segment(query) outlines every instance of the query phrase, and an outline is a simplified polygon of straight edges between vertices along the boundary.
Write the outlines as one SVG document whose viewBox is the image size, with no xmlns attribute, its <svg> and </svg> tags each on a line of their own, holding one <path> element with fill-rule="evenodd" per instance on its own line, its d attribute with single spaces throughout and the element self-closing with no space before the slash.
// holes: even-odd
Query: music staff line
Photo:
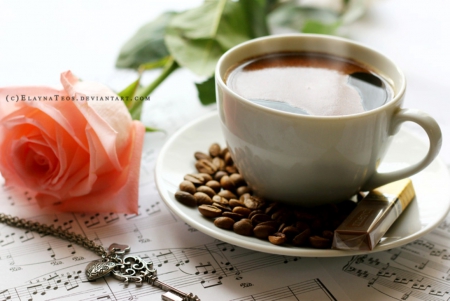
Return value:
<svg viewBox="0 0 450 301">
<path fill-rule="evenodd" d="M 294 296 L 298 300 L 325 300 L 324 298 L 333 301 L 337 300 L 318 278 L 316 278 L 287 286 L 271 290 L 256 294 L 254 294 L 243 297 L 230 300 L 231 301 L 265 301 L 269 300 L 273 301 L 280 300 L 286 300 Z"/>
<path fill-rule="evenodd" d="M 450 285 L 436 279 L 413 272 L 398 268 L 389 263 L 389 259 L 393 261 L 397 260 L 402 255 L 398 253 L 398 249 L 395 249 L 396 253 L 387 260 L 383 262 L 375 255 L 371 256 L 365 255 L 353 257 L 343 268 L 343 271 L 361 278 L 367 279 L 369 286 L 377 290 L 394 298 L 401 300 L 413 299 L 414 300 L 434 300 L 438 301 L 447 300 L 440 297 L 450 298 Z M 384 256 L 389 254 L 383 254 L 379 257 Z"/>
<path fill-rule="evenodd" d="M 193 248 L 181 248 L 153 250 L 139 253 L 140 256 L 147 260 L 151 260 L 158 269 L 160 278 L 169 284 L 179 288 L 195 285 L 199 285 L 206 289 L 217 286 L 222 284 L 223 279 L 230 277 L 241 280 L 245 273 L 273 266 L 279 264 L 284 264 L 297 261 L 295 257 L 291 258 L 269 254 L 261 253 L 252 254 L 246 250 L 221 242 L 215 242 Z M 50 277 L 43 277 L 45 283 L 34 280 L 31 285 L 22 286 L 14 289 L 20 293 L 19 296 L 23 297 L 28 294 L 35 295 L 45 293 L 50 293 L 54 288 L 55 280 Z M 123 284 L 121 284 L 122 289 L 114 292 L 116 299 L 120 300 L 122 295 L 132 294 L 138 296 L 142 296 L 150 294 L 159 293 L 158 289 L 148 286 L 138 288 L 130 286 L 127 290 L 123 290 Z M 84 273 L 82 278 L 79 270 L 75 278 L 70 277 L 64 281 L 60 279 L 65 286 L 66 291 L 77 289 L 83 283 Z M 225 253 L 235 254 L 233 252 L 246 254 L 249 258 L 237 256 L 240 260 L 235 263 L 229 261 L 230 254 Z M 79 282 L 73 283 L 74 279 Z M 109 282 L 109 279 L 104 279 Z"/>
</svg>

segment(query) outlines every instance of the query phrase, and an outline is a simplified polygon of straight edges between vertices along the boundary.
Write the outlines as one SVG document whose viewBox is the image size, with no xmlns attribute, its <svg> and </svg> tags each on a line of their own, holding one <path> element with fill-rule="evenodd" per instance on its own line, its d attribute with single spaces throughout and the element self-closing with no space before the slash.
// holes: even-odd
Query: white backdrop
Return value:
<svg viewBox="0 0 450 301">
<path fill-rule="evenodd" d="M 200 0 L 131 1 L 97 0 L 62 1 L 58 0 L 32 1 L 0 0 L 0 86 L 17 85 L 47 85 L 59 87 L 59 73 L 69 69 L 82 79 L 102 81 L 118 91 L 135 78 L 134 72 L 117 71 L 113 66 L 120 48 L 139 27 L 166 10 L 180 10 L 200 4 Z M 398 63 L 407 76 L 408 88 L 405 106 L 420 109 L 434 116 L 442 127 L 444 140 L 441 156 L 450 165 L 450 128 L 448 113 L 450 109 L 450 56 L 450 3 L 446 0 L 376 0 L 371 2 L 368 13 L 345 29 L 348 37 L 381 51 Z M 199 105 L 192 81 L 200 81 L 187 70 L 179 70 L 156 90 L 146 108 L 143 120 L 147 125 L 163 127 L 167 116 L 177 114 L 168 108 L 192 112 L 183 117 L 182 124 L 206 111 Z M 411 125 L 407 125 L 420 135 L 422 131 Z M 150 73 L 143 80 L 148 81 L 156 74 Z"/>
</svg>

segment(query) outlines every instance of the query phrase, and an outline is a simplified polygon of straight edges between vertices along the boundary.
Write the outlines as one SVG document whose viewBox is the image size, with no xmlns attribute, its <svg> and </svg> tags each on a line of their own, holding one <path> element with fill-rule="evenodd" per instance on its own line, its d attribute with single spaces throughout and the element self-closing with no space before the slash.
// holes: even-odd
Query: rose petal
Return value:
<svg viewBox="0 0 450 301">
<path fill-rule="evenodd" d="M 104 101 L 82 101 L 80 96 L 119 97 L 106 86 L 97 83 L 85 82 L 81 82 L 69 71 L 61 74 L 61 82 L 70 95 L 76 97 L 80 100 L 75 102 L 81 112 L 88 123 L 96 133 L 107 153 L 107 157 L 116 169 L 120 170 L 121 166 L 118 163 L 117 155 L 121 153 L 126 144 L 131 127 L 131 117 L 125 105 L 122 101 L 109 101 L 107 106 Z"/>
<path fill-rule="evenodd" d="M 138 207 L 138 193 L 140 165 L 145 128 L 139 121 L 133 121 L 132 128 L 131 141 L 127 144 L 130 149 L 124 152 L 124 154 L 121 158 L 121 163 L 130 162 L 121 172 L 118 178 L 113 179 L 116 181 L 111 182 L 109 177 L 100 180 L 98 184 L 102 187 L 95 187 L 96 191 L 87 195 L 78 197 L 70 198 L 61 202 L 57 199 L 49 195 L 39 194 L 36 197 L 39 205 L 44 206 L 53 205 L 54 209 L 59 211 L 82 212 L 110 212 L 137 213 Z"/>
</svg>

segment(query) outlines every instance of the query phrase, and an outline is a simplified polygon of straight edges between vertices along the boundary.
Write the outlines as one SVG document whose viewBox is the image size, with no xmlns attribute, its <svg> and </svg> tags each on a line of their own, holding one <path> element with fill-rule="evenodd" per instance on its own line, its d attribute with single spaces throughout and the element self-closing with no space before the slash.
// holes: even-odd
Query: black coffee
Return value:
<svg viewBox="0 0 450 301">
<path fill-rule="evenodd" d="M 226 75 L 226 83 L 232 90 L 243 97 L 261 105 L 275 109 L 294 113 L 321 116 L 334 116 L 355 114 L 374 109 L 381 106 L 392 99 L 393 93 L 391 86 L 381 77 L 364 66 L 352 60 L 326 54 L 311 52 L 287 52 L 283 53 L 276 53 L 255 58 L 246 61 L 236 67 L 230 68 Z"/>
</svg>

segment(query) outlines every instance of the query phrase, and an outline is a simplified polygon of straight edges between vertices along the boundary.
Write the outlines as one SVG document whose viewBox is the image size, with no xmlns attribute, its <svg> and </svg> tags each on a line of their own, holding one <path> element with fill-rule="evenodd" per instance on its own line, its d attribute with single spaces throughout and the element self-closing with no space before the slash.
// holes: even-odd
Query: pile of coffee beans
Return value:
<svg viewBox="0 0 450 301">
<path fill-rule="evenodd" d="M 246 236 L 254 236 L 258 238 L 267 240 L 271 243 L 277 245 L 289 244 L 295 246 L 319 248 L 323 249 L 331 247 L 335 230 L 355 207 L 356 203 L 350 200 L 336 204 L 324 205 L 311 208 L 296 207 L 276 202 L 269 202 L 253 194 L 245 180 L 239 173 L 227 148 L 222 149 L 219 144 L 215 143 L 210 146 L 208 153 L 195 152 L 194 156 L 196 160 L 195 167 L 198 173 L 186 174 L 175 195 L 176 200 L 185 205 L 197 208 L 204 217 L 212 219 L 215 226 L 224 229 L 231 230 L 238 234 Z"/>
</svg>

